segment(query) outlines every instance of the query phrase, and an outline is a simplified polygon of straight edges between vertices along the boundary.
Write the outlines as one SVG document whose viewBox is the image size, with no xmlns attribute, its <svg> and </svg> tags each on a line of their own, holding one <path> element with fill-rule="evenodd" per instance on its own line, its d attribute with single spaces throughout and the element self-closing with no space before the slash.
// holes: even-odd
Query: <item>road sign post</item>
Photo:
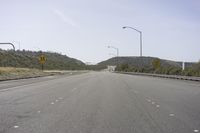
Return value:
<svg viewBox="0 0 200 133">
<path fill-rule="evenodd" d="M 42 72 L 44 68 L 44 67 L 43 63 L 42 66 Z"/>
</svg>

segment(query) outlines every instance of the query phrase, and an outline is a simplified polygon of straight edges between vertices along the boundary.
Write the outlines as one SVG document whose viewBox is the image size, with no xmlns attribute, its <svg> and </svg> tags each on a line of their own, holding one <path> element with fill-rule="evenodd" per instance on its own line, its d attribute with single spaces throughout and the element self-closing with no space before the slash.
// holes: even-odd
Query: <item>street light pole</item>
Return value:
<svg viewBox="0 0 200 133">
<path fill-rule="evenodd" d="M 140 32 L 140 55 L 142 58 L 142 32 Z"/>
<path fill-rule="evenodd" d="M 119 53 L 119 49 L 115 47 L 111 46 L 108 46 L 108 48 L 112 48 L 116 50 L 117 56 L 117 66 L 119 62 L 118 59 Z"/>
<path fill-rule="evenodd" d="M 112 48 L 116 50 L 117 54 L 117 58 L 119 55 L 119 49 L 115 47 L 111 46 L 108 46 L 108 48 Z"/>
<path fill-rule="evenodd" d="M 142 31 L 136 29 L 132 27 L 126 26 L 125 26 L 121 28 L 126 29 L 127 28 L 132 29 L 136 31 L 140 34 L 140 55 L 142 58 Z"/>
<path fill-rule="evenodd" d="M 19 48 L 17 49 L 20 50 L 20 46 L 21 48 L 20 44 L 21 46 L 20 41 L 13 41 L 13 43 L 17 43 Z"/>
<path fill-rule="evenodd" d="M 0 43 L 0 45 L 10 45 L 14 48 L 13 49 L 15 53 L 15 48 L 14 44 L 7 42 L 5 43 Z M 16 64 L 14 64 L 15 68 L 16 66 Z M 16 61 L 14 62 L 16 63 Z"/>
<path fill-rule="evenodd" d="M 0 45 L 11 45 L 12 46 L 14 51 L 15 51 L 15 46 L 11 43 L 6 43 L 8 42 L 4 43 L 0 43 Z"/>
</svg>

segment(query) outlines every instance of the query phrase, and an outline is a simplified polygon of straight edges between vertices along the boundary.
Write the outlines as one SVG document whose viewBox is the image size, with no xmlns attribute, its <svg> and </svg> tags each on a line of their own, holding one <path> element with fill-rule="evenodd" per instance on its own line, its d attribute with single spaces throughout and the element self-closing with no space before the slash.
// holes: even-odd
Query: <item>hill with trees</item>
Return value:
<svg viewBox="0 0 200 133">
<path fill-rule="evenodd" d="M 160 58 L 150 57 L 143 57 L 131 56 L 129 57 L 114 57 L 102 62 L 98 63 L 98 65 L 113 65 L 122 64 L 126 64 L 139 68 L 152 67 L 152 64 L 153 60 L 158 59 Z M 162 67 L 163 66 L 170 66 L 181 67 L 181 65 L 179 63 L 172 61 L 160 59 Z"/>
<path fill-rule="evenodd" d="M 106 66 L 111 65 L 116 65 L 116 71 L 136 72 L 155 73 L 162 74 L 179 75 L 196 76 L 200 76 L 200 63 L 196 63 L 188 62 L 185 63 L 185 69 L 186 70 L 182 71 L 182 62 L 178 62 L 174 61 L 161 59 L 154 57 L 138 57 L 132 56 L 134 57 L 114 57 L 102 62 L 98 63 L 98 65 L 103 66 L 106 68 Z"/>
<path fill-rule="evenodd" d="M 46 52 L 38 51 L 40 52 L 33 51 L 21 50 L 23 51 L 3 50 L 0 49 L 0 67 L 9 67 L 28 68 L 32 68 L 41 69 L 41 64 L 39 63 L 39 59 L 40 55 L 44 55 L 47 59 L 45 64 L 44 65 L 44 69 L 51 70 L 55 69 L 60 70 L 99 70 L 106 69 L 108 65 L 116 65 L 116 71 L 137 72 L 153 73 L 164 74 L 180 75 L 195 76 L 200 76 L 200 62 L 198 63 L 185 63 L 185 69 L 186 70 L 182 71 L 182 63 L 180 62 L 173 61 L 161 59 L 154 57 L 139 57 L 135 56 L 131 57 L 114 57 L 107 60 L 101 62 L 96 65 L 85 65 L 82 61 L 54 52 Z"/>
<path fill-rule="evenodd" d="M 30 68 L 35 68 L 39 69 L 41 68 L 41 64 L 39 62 L 39 56 L 43 54 L 46 58 L 47 59 L 45 65 L 44 63 L 44 68 L 46 69 L 50 69 L 67 70 L 81 70 L 86 69 L 86 65 L 81 61 L 73 58 L 68 57 L 68 56 L 53 52 L 44 52 L 40 51 L 40 52 L 31 51 L 21 50 L 23 51 L 4 50 L 0 50 L 0 67 L 11 67 Z"/>
</svg>

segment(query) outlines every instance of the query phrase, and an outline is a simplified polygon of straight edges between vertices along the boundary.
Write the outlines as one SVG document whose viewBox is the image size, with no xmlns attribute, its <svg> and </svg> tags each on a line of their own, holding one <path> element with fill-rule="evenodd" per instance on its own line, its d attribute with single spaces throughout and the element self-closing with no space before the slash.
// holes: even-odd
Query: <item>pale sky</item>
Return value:
<svg viewBox="0 0 200 133">
<path fill-rule="evenodd" d="M 51 51 L 58 52 L 74 58 L 80 59 L 84 62 L 91 62 L 96 63 L 112 57 L 109 53 L 114 54 L 117 52 L 113 49 L 108 49 L 107 46 L 110 45 L 119 48 L 119 56 L 139 56 L 139 34 L 133 30 L 129 29 L 122 29 L 123 26 L 130 26 L 142 31 L 143 33 L 143 55 L 157 57 L 165 59 L 180 61 L 198 61 L 200 58 L 200 0 L 0 0 L 1 7 L 0 10 L 0 42 L 13 42 L 18 50 L 19 48 L 19 41 L 21 49 Z M 0 46 L 0 48 L 7 49 L 8 47 L 4 46 Z"/>
</svg>

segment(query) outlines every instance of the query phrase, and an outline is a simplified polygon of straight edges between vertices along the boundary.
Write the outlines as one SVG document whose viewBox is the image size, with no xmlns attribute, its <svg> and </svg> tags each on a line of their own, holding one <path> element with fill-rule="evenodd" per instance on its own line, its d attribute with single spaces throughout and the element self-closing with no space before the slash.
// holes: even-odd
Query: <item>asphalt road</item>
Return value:
<svg viewBox="0 0 200 133">
<path fill-rule="evenodd" d="M 196 82 L 156 78 L 150 77 L 127 75 L 104 72 L 91 72 L 79 75 L 55 77 L 54 76 L 41 78 L 15 81 L 0 82 L 0 133 L 189 133 L 200 132 L 200 83 Z"/>
</svg>

